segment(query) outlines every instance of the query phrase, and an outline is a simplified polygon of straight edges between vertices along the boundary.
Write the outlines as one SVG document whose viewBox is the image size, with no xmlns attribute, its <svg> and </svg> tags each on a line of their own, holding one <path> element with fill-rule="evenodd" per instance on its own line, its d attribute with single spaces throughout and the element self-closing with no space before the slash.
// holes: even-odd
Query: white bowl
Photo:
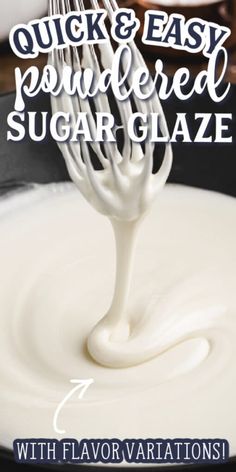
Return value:
<svg viewBox="0 0 236 472">
<path fill-rule="evenodd" d="M 10 31 L 13 26 L 19 23 L 26 23 L 31 20 L 41 17 L 47 13 L 47 8 L 48 0 L 5 0 L 1 2 L 0 17 L 0 41 L 7 39 Z"/>
</svg>

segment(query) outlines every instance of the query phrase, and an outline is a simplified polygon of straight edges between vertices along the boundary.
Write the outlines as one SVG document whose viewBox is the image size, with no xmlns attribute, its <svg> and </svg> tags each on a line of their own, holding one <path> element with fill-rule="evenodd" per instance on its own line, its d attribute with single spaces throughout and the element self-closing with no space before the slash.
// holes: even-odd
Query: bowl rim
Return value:
<svg viewBox="0 0 236 472">
<path fill-rule="evenodd" d="M 0 446 L 0 460 L 3 459 L 20 466 L 21 465 L 27 465 L 33 468 L 41 469 L 50 471 L 73 472 L 102 472 L 106 471 L 111 472 L 111 471 L 124 472 L 170 472 L 193 472 L 197 471 L 202 472 L 213 472 L 213 466 L 214 468 L 214 472 L 222 472 L 234 464 L 236 465 L 236 456 L 229 457 L 229 461 L 215 464 L 214 463 L 198 464 L 169 464 L 159 465 L 151 464 L 146 466 L 133 464 L 126 466 L 97 464 L 71 464 L 67 463 L 63 464 L 31 464 L 33 463 L 25 464 L 18 464 L 14 459 L 13 451 L 7 448 Z"/>
</svg>

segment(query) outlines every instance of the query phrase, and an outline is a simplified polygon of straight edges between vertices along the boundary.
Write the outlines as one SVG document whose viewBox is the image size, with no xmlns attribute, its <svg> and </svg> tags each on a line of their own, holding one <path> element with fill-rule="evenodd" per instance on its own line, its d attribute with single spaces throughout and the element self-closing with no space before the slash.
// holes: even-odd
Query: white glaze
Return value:
<svg viewBox="0 0 236 472">
<path fill-rule="evenodd" d="M 162 348 L 158 343 L 140 352 L 140 336 L 136 333 L 134 346 L 133 341 L 134 331 L 131 326 L 127 310 L 135 249 L 135 242 L 138 230 L 143 219 L 150 209 L 157 195 L 165 184 L 172 166 L 172 151 L 170 142 L 166 142 L 161 165 L 157 173 L 153 174 L 154 144 L 148 137 L 142 145 L 138 142 L 131 142 L 125 125 L 129 116 L 133 115 L 133 110 L 130 96 L 124 101 L 118 100 L 114 92 L 114 98 L 120 117 L 119 127 L 123 129 L 123 146 L 121 152 L 117 141 L 111 142 L 106 140 L 104 144 L 95 140 L 91 146 L 103 168 L 99 171 L 95 169 L 91 159 L 91 150 L 82 135 L 78 142 L 57 142 L 67 165 L 70 176 L 87 201 L 98 211 L 110 219 L 114 231 L 116 243 L 116 276 L 113 299 L 108 310 L 89 335 L 87 344 L 89 352 L 96 361 L 103 365 L 111 367 L 125 367 L 142 362 L 158 354 Z M 74 71 L 89 67 L 94 70 L 98 81 L 103 71 L 113 66 L 114 52 L 110 40 L 105 43 L 99 44 L 100 60 L 96 57 L 96 51 L 88 44 L 82 45 L 81 56 L 74 54 L 67 50 L 63 57 L 55 50 L 49 57 L 49 62 L 57 68 L 59 75 L 63 74 L 65 65 L 73 65 Z M 125 67 L 132 57 L 132 67 L 126 81 L 131 84 L 136 72 L 140 69 L 148 74 L 149 79 L 145 81 L 146 87 L 154 91 L 149 99 L 143 100 L 133 95 L 136 108 L 139 112 L 157 112 L 161 118 L 160 123 L 161 134 L 165 137 L 169 135 L 166 120 L 155 88 L 142 56 L 132 41 L 121 56 L 120 66 Z M 70 111 L 72 120 L 71 125 L 73 130 L 77 114 L 87 113 L 90 129 L 96 127 L 90 101 L 76 94 L 72 96 L 63 93 L 58 96 L 51 96 L 52 111 L 56 114 L 59 110 Z M 95 111 L 112 113 L 108 96 L 103 92 L 92 98 Z M 109 17 L 114 12 L 108 1 L 107 6 Z M 127 341 L 127 350 L 123 350 L 123 341 Z"/>
<path fill-rule="evenodd" d="M 74 186 L 69 184 L 45 187 L 2 201 L 0 207 L 0 278 L 0 330 L 1 362 L 0 443 L 10 448 L 15 437 L 54 437 L 53 416 L 58 405 L 70 389 L 70 378 L 94 378 L 95 382 L 80 403 L 75 396 L 64 408 L 60 418 L 61 425 L 66 431 L 65 437 L 147 437 L 224 437 L 230 441 L 231 454 L 236 454 L 235 417 L 236 372 L 235 367 L 236 345 L 235 245 L 236 233 L 236 209 L 234 199 L 205 191 L 168 185 L 160 195 L 141 229 L 137 245 L 137 253 L 127 313 L 140 334 L 140 353 L 147 345 L 174 346 L 147 362 L 129 368 L 113 369 L 103 367 L 92 360 L 85 348 L 87 337 L 98 320 L 108 310 L 114 281 L 114 245 L 111 228 L 108 220 L 93 210 L 80 196 Z M 122 356 L 126 354 L 126 344 L 116 343 Z M 178 340 L 186 337 L 190 339 L 179 344 Z"/>
</svg>

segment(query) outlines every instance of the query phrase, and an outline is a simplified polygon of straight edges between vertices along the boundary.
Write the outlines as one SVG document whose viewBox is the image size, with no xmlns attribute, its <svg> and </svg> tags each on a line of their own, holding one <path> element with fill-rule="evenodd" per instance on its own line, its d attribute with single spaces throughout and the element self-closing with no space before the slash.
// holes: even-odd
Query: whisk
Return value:
<svg viewBox="0 0 236 472">
<path fill-rule="evenodd" d="M 127 131 L 127 121 L 135 109 L 145 114 L 157 112 L 161 118 L 160 127 L 163 135 L 168 136 L 168 130 L 163 112 L 156 92 L 147 100 L 140 100 L 134 96 L 122 102 L 114 98 L 119 115 L 119 127 L 123 134 L 123 145 L 121 150 L 116 142 L 101 143 L 97 142 L 86 142 L 82 139 L 78 142 L 58 143 L 66 162 L 70 176 L 87 200 L 100 212 L 114 218 L 130 220 L 135 220 L 150 207 L 150 200 L 154 199 L 157 192 L 164 184 L 169 174 L 172 162 L 172 155 L 170 143 L 166 143 L 164 158 L 158 173 L 152 175 L 153 165 L 154 144 L 148 138 L 142 145 L 131 141 Z M 104 68 L 108 68 L 111 64 L 114 54 L 114 50 L 110 40 L 97 46 L 99 57 L 93 44 L 85 44 L 78 48 L 71 46 L 65 49 L 55 50 L 50 54 L 50 63 L 55 66 L 60 77 L 64 66 L 69 66 L 76 71 L 82 70 L 87 66 L 94 70 L 98 78 Z M 71 112 L 72 121 L 71 126 L 75 126 L 76 113 L 86 112 L 89 118 L 90 128 L 95 129 L 96 125 L 93 112 L 103 112 L 112 113 L 109 97 L 105 94 L 100 94 L 91 100 L 81 99 L 78 95 L 70 96 L 63 93 L 59 96 L 51 98 L 54 113 L 61 110 Z M 60 14 L 64 15 L 74 10 L 85 11 L 85 2 L 81 0 L 50 0 L 50 14 Z M 129 45 L 134 57 L 134 71 L 139 67 L 147 67 L 137 47 L 132 41 Z M 115 0 L 102 0 L 102 5 L 107 10 L 110 20 L 114 11 L 118 8 Z M 97 10 L 101 5 L 95 0 L 86 1 L 86 6 Z M 96 155 L 100 165 L 100 171 L 96 170 L 91 155 L 91 151 Z M 132 82 L 132 73 L 127 80 Z M 129 201 L 129 210 L 126 206 Z M 125 55 L 122 61 L 125 62 Z"/>
<path fill-rule="evenodd" d="M 142 143 L 131 141 L 127 129 L 127 121 L 134 111 L 145 114 L 158 113 L 161 118 L 159 127 L 163 136 L 168 136 L 168 129 L 156 89 L 148 100 L 140 100 L 134 94 L 124 101 L 118 101 L 114 95 L 111 100 L 109 94 L 101 93 L 90 99 L 83 99 L 77 94 L 70 96 L 65 93 L 51 99 L 53 112 L 63 111 L 71 113 L 71 127 L 75 126 L 76 114 L 83 112 L 87 113 L 91 129 L 96 128 L 95 112 L 114 113 L 118 121 L 116 129 L 117 142 L 86 142 L 83 138 L 76 142 L 71 141 L 58 143 L 65 160 L 70 176 L 85 198 L 100 212 L 110 218 L 115 232 L 117 257 L 115 290 L 112 303 L 108 313 L 89 336 L 88 346 L 91 354 L 102 364 L 120 367 L 129 364 L 129 360 L 119 355 L 111 348 L 108 355 L 104 346 L 112 340 L 119 341 L 129 338 L 130 328 L 126 315 L 136 232 L 138 224 L 151 205 L 157 193 L 164 185 L 168 177 L 172 163 L 172 152 L 170 143 L 166 142 L 162 163 L 158 171 L 153 174 L 155 144 L 149 139 Z M 50 54 L 49 61 L 61 76 L 64 67 L 69 66 L 75 71 L 81 71 L 88 67 L 94 70 L 98 79 L 103 70 L 110 67 L 115 51 L 111 39 L 98 45 L 84 44 L 78 48 L 70 45 L 65 49 L 55 50 Z M 49 13 L 64 15 L 72 11 L 86 11 L 84 0 L 49 0 Z M 133 56 L 133 70 L 122 87 L 128 87 L 132 81 L 135 70 L 141 67 L 147 69 L 141 54 L 133 41 L 128 44 Z M 118 7 L 115 0 L 86 0 L 87 9 L 106 8 L 110 23 L 114 12 Z M 125 67 L 126 58 L 123 54 L 121 68 Z M 94 164 L 94 155 L 98 161 L 99 171 Z M 155 89 L 151 78 L 149 86 Z M 118 133 L 123 133 L 120 141 Z"/>
</svg>

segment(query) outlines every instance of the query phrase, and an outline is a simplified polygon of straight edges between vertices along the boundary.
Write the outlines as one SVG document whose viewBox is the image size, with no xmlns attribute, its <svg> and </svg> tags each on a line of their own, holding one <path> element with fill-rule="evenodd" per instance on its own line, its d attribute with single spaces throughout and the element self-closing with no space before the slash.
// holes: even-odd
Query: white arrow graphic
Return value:
<svg viewBox="0 0 236 472">
<path fill-rule="evenodd" d="M 57 408 L 54 415 L 53 422 L 53 427 L 56 433 L 60 434 L 64 434 L 67 432 L 64 430 L 62 430 L 58 428 L 58 418 L 60 414 L 61 411 L 70 398 L 78 391 L 79 391 L 78 399 L 81 400 L 84 396 L 88 388 L 94 383 L 94 379 L 85 379 L 81 380 L 77 379 L 73 379 L 69 381 L 73 384 L 76 384 L 60 403 Z"/>
</svg>

